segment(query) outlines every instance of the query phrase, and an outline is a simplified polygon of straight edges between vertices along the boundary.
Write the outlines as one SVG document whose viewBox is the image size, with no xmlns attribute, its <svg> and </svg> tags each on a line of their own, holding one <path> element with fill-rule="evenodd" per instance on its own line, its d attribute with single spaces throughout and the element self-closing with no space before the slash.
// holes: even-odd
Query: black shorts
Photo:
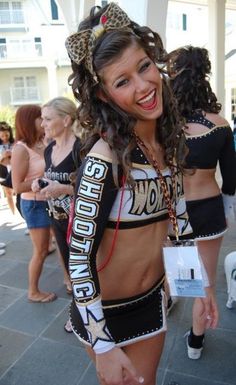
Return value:
<svg viewBox="0 0 236 385">
<path fill-rule="evenodd" d="M 4 180 L 4 178 L 5 180 L 8 174 L 8 170 L 6 166 L 1 164 L 0 165 L 0 178 Z"/>
<path fill-rule="evenodd" d="M 109 301 L 102 301 L 104 314 L 107 326 L 117 346 L 124 346 L 136 342 L 140 340 L 149 338 L 166 331 L 166 302 L 163 287 L 164 278 L 151 289 L 144 293 L 134 297 Z M 72 326 L 74 332 L 81 342 L 91 346 L 88 335 L 79 312 L 74 301 L 72 301 L 70 308 L 70 318 Z"/>
<path fill-rule="evenodd" d="M 199 200 L 190 201 L 186 201 L 186 205 L 190 223 L 192 227 L 195 240 L 212 239 L 217 238 L 223 235 L 227 230 L 227 226 L 224 209 L 222 195 L 217 196 Z"/>
</svg>

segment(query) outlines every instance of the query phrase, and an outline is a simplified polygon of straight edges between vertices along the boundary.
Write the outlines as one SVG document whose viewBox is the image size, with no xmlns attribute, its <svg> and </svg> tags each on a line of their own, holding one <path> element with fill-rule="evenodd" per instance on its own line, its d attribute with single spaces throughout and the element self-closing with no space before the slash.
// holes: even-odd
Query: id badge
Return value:
<svg viewBox="0 0 236 385">
<path fill-rule="evenodd" d="M 172 296 L 189 297 L 206 297 L 204 286 L 201 264 L 199 259 L 198 250 L 194 240 L 175 240 L 173 241 L 169 240 L 164 243 L 163 252 L 164 263 L 167 280 L 169 285 L 170 293 Z"/>
</svg>

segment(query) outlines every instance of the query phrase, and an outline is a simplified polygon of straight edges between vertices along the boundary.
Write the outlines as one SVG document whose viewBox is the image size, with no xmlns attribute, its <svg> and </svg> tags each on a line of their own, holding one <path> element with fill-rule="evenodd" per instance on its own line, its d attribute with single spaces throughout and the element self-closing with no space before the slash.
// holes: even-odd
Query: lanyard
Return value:
<svg viewBox="0 0 236 385">
<path fill-rule="evenodd" d="M 97 272 L 99 272 L 105 268 L 109 262 L 112 256 L 115 246 L 118 233 L 119 226 L 121 213 L 124 196 L 125 186 L 126 179 L 123 175 L 122 180 L 122 188 L 120 201 L 118 215 L 116 226 L 113 238 L 111 247 L 109 252 L 105 259 L 100 266 L 97 267 Z"/>
<path fill-rule="evenodd" d="M 139 137 L 135 132 L 135 136 L 137 144 L 143 148 L 144 148 L 149 158 L 150 162 L 154 168 L 159 178 L 162 190 L 164 195 L 164 199 L 167 207 L 168 212 L 175 234 L 177 240 L 179 240 L 179 232 L 176 214 L 176 210 L 172 207 L 172 204 L 169 191 L 168 190 L 166 182 L 158 166 L 158 162 L 157 161 L 151 152 L 146 145 Z M 171 172 L 171 178 L 173 190 L 173 196 L 175 193 L 175 174 L 173 164 L 170 168 Z"/>
</svg>

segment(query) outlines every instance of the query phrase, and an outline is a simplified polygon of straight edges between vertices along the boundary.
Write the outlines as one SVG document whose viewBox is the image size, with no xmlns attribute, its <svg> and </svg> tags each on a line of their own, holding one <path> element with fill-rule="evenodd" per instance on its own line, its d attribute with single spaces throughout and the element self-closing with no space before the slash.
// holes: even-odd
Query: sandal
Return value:
<svg viewBox="0 0 236 385">
<path fill-rule="evenodd" d="M 64 284 L 66 287 L 66 293 L 69 295 L 71 295 L 73 291 L 72 290 L 72 286 L 70 282 L 66 283 L 65 281 Z"/>
<path fill-rule="evenodd" d="M 56 246 L 54 245 L 50 245 L 49 250 L 48 248 L 47 256 L 55 252 L 53 251 L 56 251 Z"/>
<path fill-rule="evenodd" d="M 72 293 L 73 292 L 71 287 L 67 285 L 66 287 L 66 291 L 68 295 L 71 295 Z"/>
<path fill-rule="evenodd" d="M 73 333 L 73 331 L 70 319 L 68 319 L 64 326 L 64 330 L 68 333 Z"/>
<path fill-rule="evenodd" d="M 28 301 L 32 303 L 49 303 L 55 301 L 57 299 L 57 295 L 54 293 L 45 293 L 45 295 L 38 298 L 28 298 Z"/>
</svg>

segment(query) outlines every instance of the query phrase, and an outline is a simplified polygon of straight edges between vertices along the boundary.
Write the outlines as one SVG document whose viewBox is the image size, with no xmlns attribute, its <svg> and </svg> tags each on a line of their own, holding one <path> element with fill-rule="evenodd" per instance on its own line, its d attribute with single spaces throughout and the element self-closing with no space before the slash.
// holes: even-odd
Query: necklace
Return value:
<svg viewBox="0 0 236 385">
<path fill-rule="evenodd" d="M 154 168 L 159 178 L 162 190 L 164 195 L 164 199 L 167 207 L 168 212 L 176 237 L 177 241 L 179 239 L 178 234 L 179 233 L 175 207 L 173 209 L 172 204 L 169 191 L 165 180 L 158 166 L 158 163 L 152 153 L 146 145 L 136 133 L 135 131 L 134 133 L 137 144 L 141 147 L 145 149 L 145 150 L 148 155 L 150 162 Z M 173 195 L 175 195 L 175 174 L 173 164 L 170 166 L 171 174 L 171 179 L 172 183 Z"/>
</svg>

